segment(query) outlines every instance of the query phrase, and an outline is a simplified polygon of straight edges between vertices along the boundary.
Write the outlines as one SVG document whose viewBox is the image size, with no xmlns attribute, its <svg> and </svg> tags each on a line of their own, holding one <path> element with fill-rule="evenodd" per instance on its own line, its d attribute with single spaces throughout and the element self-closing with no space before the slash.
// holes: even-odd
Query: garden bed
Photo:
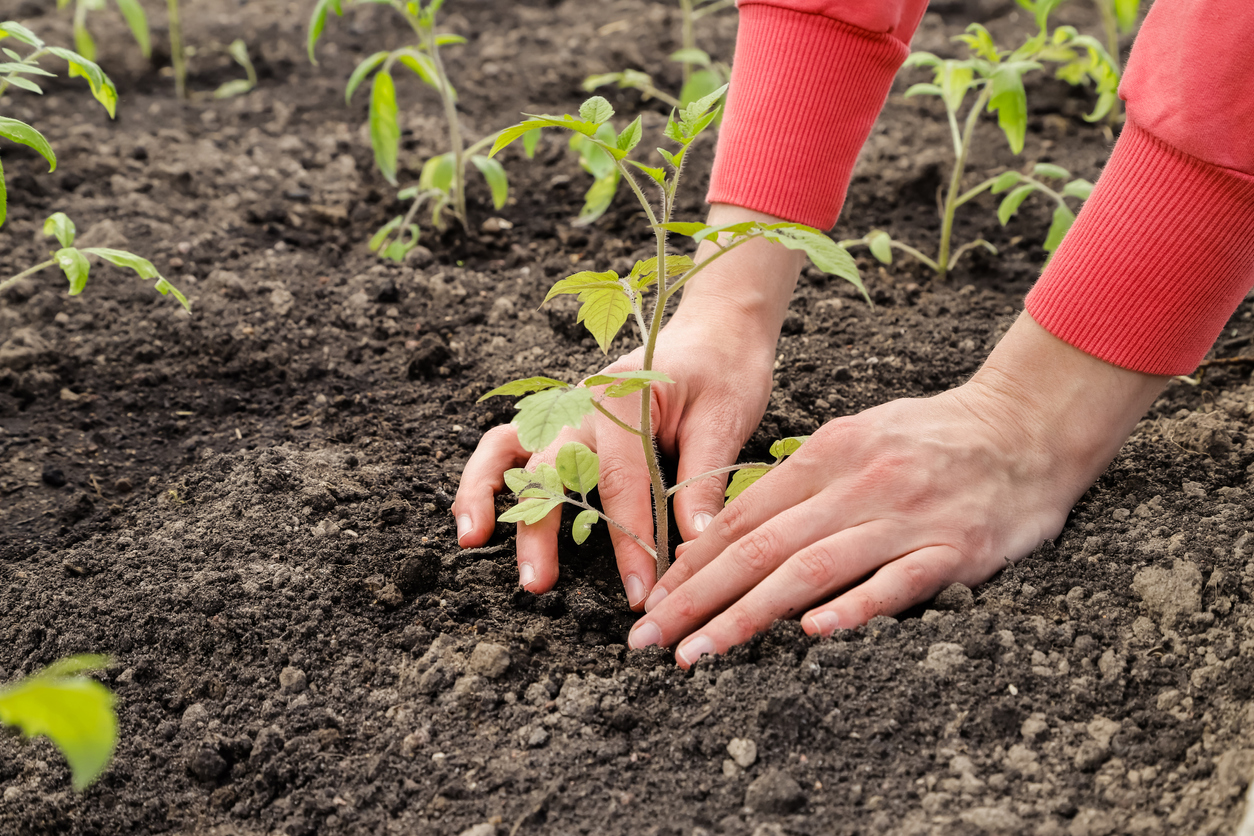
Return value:
<svg viewBox="0 0 1254 836">
<path fill-rule="evenodd" d="M 109 123 L 78 82 L 53 82 L 45 99 L 11 93 L 4 112 L 40 125 L 61 157 L 53 175 L 31 154 L 5 146 L 11 216 L 0 234 L 5 275 L 46 256 L 39 225 L 51 211 L 71 212 L 87 245 L 123 246 L 148 257 L 192 299 L 192 315 L 121 272 L 101 270 L 77 299 L 50 273 L 20 283 L 0 305 L 0 681 L 76 652 L 105 652 L 114 660 L 101 679 L 117 694 L 122 738 L 112 768 L 84 794 L 70 793 L 67 767 L 47 742 L 0 737 L 0 833 L 373 833 L 492 834 L 1227 833 L 1235 827 L 1254 762 L 1254 563 L 1250 365 L 1214 366 L 1199 387 L 1173 383 L 1072 515 L 1060 539 L 976 590 L 819 642 L 790 622 L 684 673 L 663 650 L 626 651 L 629 612 L 605 537 L 565 554 L 557 589 L 539 597 L 517 588 L 511 525 L 482 549 L 460 551 L 448 511 L 461 468 L 484 430 L 511 417 L 508 402 L 475 400 L 497 383 L 532 372 L 576 379 L 605 363 L 567 305 L 536 310 L 549 283 L 575 270 L 620 268 L 651 248 L 625 198 L 593 227 L 571 227 L 588 181 L 556 132 L 544 135 L 535 164 L 505 153 L 515 199 L 493 213 L 485 189 L 471 192 L 472 232 L 431 230 L 402 265 L 375 260 L 363 241 L 397 211 L 363 135 L 364 96 L 346 107 L 342 87 L 358 57 L 399 43 L 385 7 L 353 11 L 329 24 L 317 68 L 304 58 L 305 4 L 190 2 L 185 23 L 192 44 L 247 39 L 262 85 L 238 100 L 175 102 L 171 80 L 128 51 L 121 22 L 100 18 L 101 61 L 122 92 L 117 123 Z M 872 311 L 844 284 L 807 269 L 783 332 L 774 396 L 748 451 L 895 397 L 931 395 L 964 381 L 1012 321 L 1041 263 L 1050 207 L 1032 201 L 1003 229 L 987 195 L 960 212 L 956 241 L 986 236 L 1003 255 L 974 254 L 940 287 L 916 263 L 860 261 L 877 307 Z M 494 3 L 457 0 L 444 20 L 471 43 L 447 51 L 469 134 L 478 137 L 528 111 L 572 111 L 585 74 L 630 66 L 663 67 L 679 25 L 668 3 Z M 872 227 L 927 250 L 936 238 L 935 192 L 947 169 L 947 130 L 938 104 L 904 99 L 898 86 L 858 165 L 837 236 L 859 237 Z M 1094 180 L 1110 148 L 1082 92 L 1039 78 L 1030 84 L 1026 161 L 1055 162 Z M 914 48 L 951 52 L 947 39 L 988 6 L 994 32 L 1023 31 L 1010 3 L 944 3 L 922 24 Z M 402 82 L 403 168 L 439 150 L 442 121 L 433 96 Z M 982 125 L 971 180 L 1019 165 L 992 122 Z M 203 48 L 189 86 L 207 91 L 239 73 L 226 57 Z M 17 16 L 55 42 L 69 43 L 69 26 L 38 2 L 21 2 Z M 1254 331 L 1248 299 L 1222 334 L 1219 355 L 1248 354 Z M 700 144 L 682 211 L 697 216 L 713 150 Z M 736 16 L 720 16 L 703 36 L 713 53 L 731 56 Z M 609 94 L 622 114 L 640 108 L 636 93 Z M 646 130 L 659 130 L 665 110 L 649 102 Z"/>
</svg>

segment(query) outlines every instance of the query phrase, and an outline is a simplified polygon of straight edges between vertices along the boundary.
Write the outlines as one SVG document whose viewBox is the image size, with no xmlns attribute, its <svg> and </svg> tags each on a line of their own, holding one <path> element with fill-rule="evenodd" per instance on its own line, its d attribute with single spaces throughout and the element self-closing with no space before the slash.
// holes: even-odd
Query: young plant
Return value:
<svg viewBox="0 0 1254 836">
<path fill-rule="evenodd" d="M 674 220 L 675 199 L 689 147 L 717 116 L 716 103 L 725 92 L 721 87 L 669 117 L 663 134 L 677 149 L 656 149 L 666 167 L 656 167 L 628 158 L 642 139 L 642 120 L 638 117 L 620 132 L 604 131 L 614 113 L 608 101 L 596 96 L 583 103 L 577 116 L 529 115 L 529 119 L 500 133 L 493 146 L 493 154 L 529 132 L 541 128 L 558 128 L 578 134 L 607 154 L 639 202 L 656 243 L 656 255 L 637 262 L 626 277 L 612 271 L 583 271 L 560 280 L 549 289 L 544 304 L 561 295 L 575 295 L 581 304 L 578 316 L 604 353 L 626 322 L 634 321 L 644 350 L 641 370 L 596 375 L 576 384 L 546 377 L 532 377 L 507 383 L 482 396 L 521 396 L 514 421 L 520 443 L 528 450 L 541 451 L 554 442 L 564 426 L 579 427 L 586 416 L 598 411 L 622 431 L 638 437 L 649 474 L 654 505 L 656 549 L 637 532 L 631 532 L 592 506 L 586 497 L 599 480 L 599 459 L 588 447 L 577 443 L 563 445 L 554 466 L 540 465 L 535 471 L 511 470 L 504 477 L 520 501 L 498 519 L 533 524 L 563 503 L 579 507 L 573 536 L 582 543 L 598 518 L 625 532 L 656 560 L 658 578 L 669 565 L 667 498 L 683 485 L 666 489 L 654 439 L 650 387 L 673 382 L 653 366 L 654 352 L 669 300 L 711 264 L 748 241 L 763 238 L 806 253 L 818 268 L 846 279 L 867 296 L 854 261 L 846 251 L 818 230 L 799 224 L 746 222 L 720 226 Z M 717 243 L 719 249 L 699 265 L 687 256 L 668 252 L 669 233 Z M 633 426 L 606 407 L 607 400 L 635 395 L 640 398 L 639 422 Z M 657 188 L 657 201 L 650 200 L 643 189 L 650 184 Z M 696 478 L 709 478 L 744 466 L 716 470 Z M 778 459 L 792 450 L 772 450 Z"/>
<path fill-rule="evenodd" d="M 1120 72 L 1120 36 L 1130 33 L 1136 24 L 1140 9 L 1140 0 L 1093 0 L 1100 14 L 1106 39 L 1106 48 L 1111 58 L 1114 69 Z"/>
<path fill-rule="evenodd" d="M 468 164 L 480 171 L 490 189 L 494 207 L 500 210 L 508 198 L 508 177 L 499 162 L 482 153 L 496 138 L 495 133 L 466 147 L 456 111 L 457 94 L 447 74 L 440 52 L 440 47 L 465 43 L 465 38 L 436 30 L 436 16 L 445 0 L 338 0 L 317 0 L 307 36 L 310 61 L 316 64 L 315 49 L 330 11 L 342 16 L 344 2 L 359 4 L 374 3 L 390 6 L 402 16 L 417 38 L 416 45 L 374 53 L 358 64 L 347 83 L 346 102 L 373 72 L 368 121 L 376 166 L 390 184 L 397 185 L 400 131 L 393 69 L 398 65 L 410 70 L 440 95 L 447 124 L 449 150 L 426 160 L 416 185 L 400 190 L 398 200 L 414 201 L 406 215 L 393 218 L 370 241 L 370 249 L 398 261 L 416 245 L 419 229 L 413 221 L 422 205 L 429 203 L 432 222 L 441 227 L 442 212 L 449 212 L 467 229 L 468 225 L 465 188 Z M 536 136 L 527 141 L 529 151 L 534 150 Z"/>
<path fill-rule="evenodd" d="M 1016 213 L 1023 202 L 1034 193 L 1041 193 L 1052 199 L 1056 204 L 1043 247 L 1051 257 L 1075 220 L 1076 212 L 1066 203 L 1066 197 L 1074 198 L 1082 202 L 1088 198 L 1094 187 L 1092 183 L 1082 178 L 1072 178 L 1069 170 L 1053 164 L 1039 163 L 1034 166 L 1031 176 L 1015 171 L 1007 172 L 995 178 L 990 188 L 993 194 L 1009 192 L 998 206 L 998 219 L 1004 227 Z M 1067 181 L 1059 191 L 1037 178 Z"/>
<path fill-rule="evenodd" d="M 73 31 L 77 53 L 90 60 L 96 60 L 96 42 L 87 25 L 88 13 L 103 11 L 107 5 L 106 0 L 57 0 L 57 10 L 62 10 L 74 2 Z M 144 58 L 151 57 L 151 44 L 149 27 L 146 13 L 137 0 L 115 0 L 118 9 L 128 26 Z"/>
<path fill-rule="evenodd" d="M 1044 62 L 1060 63 L 1057 75 L 1075 85 L 1095 81 L 1099 96 L 1094 111 L 1084 118 L 1092 122 L 1102 118 L 1115 102 L 1118 79 L 1106 51 L 1094 38 L 1081 35 L 1071 26 L 1058 27 L 1052 34 L 1047 32 L 1047 16 L 1058 0 L 1043 0 L 1035 4 L 1020 0 L 1035 12 L 1039 32 L 1014 51 L 999 50 L 987 29 L 975 23 L 959 38 L 972 53 L 966 60 L 942 59 L 926 51 L 912 54 L 905 63 L 909 67 L 928 67 L 934 71 L 933 82 L 912 85 L 905 96 L 934 95 L 941 99 L 946 110 L 954 152 L 954 163 L 945 197 L 940 206 L 942 225 L 937 257 L 931 260 L 914 249 L 905 250 L 935 271 L 942 282 L 965 252 L 981 246 L 996 254 L 992 244 L 979 238 L 952 250 L 952 234 L 956 209 L 993 187 L 998 178 L 990 178 L 964 192 L 963 180 L 976 126 L 982 112 L 997 113 L 999 125 L 1015 155 L 1022 152 L 1026 135 L 1027 107 L 1023 78 L 1026 73 L 1044 68 Z M 976 95 L 964 119 L 959 116 L 970 91 Z"/>
<path fill-rule="evenodd" d="M 0 282 L 0 292 L 23 279 L 54 266 L 60 267 L 69 282 L 69 296 L 76 296 L 82 292 L 88 282 L 90 266 L 89 256 L 94 256 L 118 267 L 132 270 L 143 280 L 156 280 L 153 289 L 163 295 L 173 295 L 185 309 L 190 311 L 190 304 L 184 295 L 161 275 L 150 261 L 126 251 L 100 247 L 77 248 L 73 246 L 76 230 L 74 223 L 63 213 L 57 212 L 46 219 L 43 229 L 45 235 L 56 239 L 61 247 L 50 254 L 50 258 Z"/>
<path fill-rule="evenodd" d="M 118 95 L 113 83 L 94 62 L 71 50 L 47 45 L 29 29 L 13 21 L 0 22 L 0 42 L 10 38 L 13 45 L 22 44 L 31 49 L 25 57 L 7 46 L 0 47 L 6 60 L 0 62 L 0 101 L 11 86 L 38 94 L 44 92 L 34 78 L 56 76 L 39 65 L 41 60 L 51 55 L 67 62 L 70 77 L 81 76 L 88 81 L 93 96 L 101 103 L 112 118 L 115 113 Z M 40 154 L 48 163 L 52 172 L 56 167 L 56 156 L 50 144 L 38 130 L 23 121 L 0 115 L 0 137 L 31 148 Z M 0 160 L 0 227 L 4 223 L 7 213 L 7 197 L 2 160 Z"/>
<path fill-rule="evenodd" d="M 0 688 L 0 725 L 17 727 L 27 737 L 45 735 L 59 748 L 69 764 L 74 790 L 83 790 L 101 775 L 111 759 L 117 740 L 117 722 L 113 694 L 97 681 L 79 674 L 104 667 L 109 662 L 104 656 L 80 655 L 58 661 L 29 677 Z"/>
</svg>

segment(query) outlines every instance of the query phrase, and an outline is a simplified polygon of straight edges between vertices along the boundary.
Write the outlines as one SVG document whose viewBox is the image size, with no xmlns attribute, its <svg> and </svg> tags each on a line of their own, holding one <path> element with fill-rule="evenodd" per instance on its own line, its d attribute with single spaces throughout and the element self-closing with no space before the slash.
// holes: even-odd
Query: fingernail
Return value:
<svg viewBox="0 0 1254 836">
<path fill-rule="evenodd" d="M 689 666 L 695 663 L 700 657 L 714 652 L 714 646 L 712 640 L 702 634 L 681 645 L 677 652 L 682 661 Z"/>
<path fill-rule="evenodd" d="M 709 514 L 705 513 L 699 513 L 693 516 L 693 526 L 697 532 L 703 532 L 709 525 L 712 521 L 713 517 Z"/>
<path fill-rule="evenodd" d="M 535 580 L 535 572 L 533 566 L 528 563 L 522 563 L 519 567 L 519 582 L 521 586 L 525 588 Z"/>
<path fill-rule="evenodd" d="M 808 632 L 825 636 L 831 635 L 835 630 L 839 628 L 839 619 L 837 615 L 829 611 L 822 611 L 824 612 L 813 613 L 807 616 L 803 621 L 808 621 L 811 628 Z"/>
<path fill-rule="evenodd" d="M 660 629 L 656 624 L 646 621 L 640 621 L 633 629 L 629 635 L 628 642 L 630 648 L 637 649 L 660 644 L 662 637 Z"/>
<path fill-rule="evenodd" d="M 457 535 L 459 543 L 466 535 L 470 533 L 473 527 L 473 523 L 469 515 L 460 515 L 456 517 Z"/>
<path fill-rule="evenodd" d="M 656 585 L 651 593 L 645 602 L 645 612 L 650 611 L 660 603 L 668 594 L 667 590 L 660 585 Z"/>
<path fill-rule="evenodd" d="M 625 591 L 630 606 L 635 607 L 644 599 L 646 592 L 643 581 L 637 575 L 629 575 L 625 581 Z"/>
</svg>

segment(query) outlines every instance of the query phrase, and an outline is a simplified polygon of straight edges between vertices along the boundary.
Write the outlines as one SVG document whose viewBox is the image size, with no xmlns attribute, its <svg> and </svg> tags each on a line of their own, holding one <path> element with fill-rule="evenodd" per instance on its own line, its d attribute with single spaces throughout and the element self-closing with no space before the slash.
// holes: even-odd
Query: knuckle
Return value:
<svg viewBox="0 0 1254 836">
<path fill-rule="evenodd" d="M 828 547 L 821 544 L 813 544 L 798 552 L 793 558 L 795 574 L 801 582 L 813 587 L 825 587 L 834 575 L 837 567 L 837 558 Z"/>
<path fill-rule="evenodd" d="M 931 567 L 919 560 L 904 559 L 896 562 L 893 570 L 897 577 L 897 584 L 903 599 L 901 603 L 907 605 L 928 596 L 935 584 L 935 574 Z"/>
<path fill-rule="evenodd" d="M 754 617 L 752 613 L 743 607 L 736 606 L 725 612 L 723 617 L 735 637 L 736 643 L 746 640 L 756 634 L 759 630 L 758 620 Z"/>
<path fill-rule="evenodd" d="M 772 567 L 779 553 L 780 545 L 778 538 L 768 527 L 763 526 L 756 529 L 743 537 L 737 544 L 737 550 L 741 560 L 745 567 L 756 572 L 766 571 Z"/>
<path fill-rule="evenodd" d="M 665 600 L 674 617 L 683 623 L 688 624 L 696 621 L 700 613 L 697 603 L 689 593 L 681 589 L 670 594 Z"/>
<path fill-rule="evenodd" d="M 598 488 L 602 494 L 615 495 L 625 493 L 639 481 L 639 475 L 622 460 L 603 457 L 600 463 L 600 471 L 598 479 Z"/>
<path fill-rule="evenodd" d="M 736 501 L 729 504 L 715 517 L 713 524 L 716 534 L 726 542 L 733 542 L 740 539 L 746 532 L 750 522 L 749 498 L 742 494 Z"/>
</svg>

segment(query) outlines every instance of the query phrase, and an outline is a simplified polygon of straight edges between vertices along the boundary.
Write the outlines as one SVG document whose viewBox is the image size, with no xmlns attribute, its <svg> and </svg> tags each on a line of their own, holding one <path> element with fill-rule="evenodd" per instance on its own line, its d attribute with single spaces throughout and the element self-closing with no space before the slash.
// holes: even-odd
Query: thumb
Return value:
<svg viewBox="0 0 1254 836">
<path fill-rule="evenodd" d="M 731 465 L 736 461 L 741 445 L 740 435 L 715 416 L 699 413 L 685 419 L 685 425 L 696 428 L 696 432 L 683 434 L 680 440 L 676 485 L 711 471 Z M 724 506 L 724 493 L 729 474 L 724 473 L 698 479 L 675 493 L 675 519 L 684 540 L 691 541 L 699 535 Z"/>
</svg>

